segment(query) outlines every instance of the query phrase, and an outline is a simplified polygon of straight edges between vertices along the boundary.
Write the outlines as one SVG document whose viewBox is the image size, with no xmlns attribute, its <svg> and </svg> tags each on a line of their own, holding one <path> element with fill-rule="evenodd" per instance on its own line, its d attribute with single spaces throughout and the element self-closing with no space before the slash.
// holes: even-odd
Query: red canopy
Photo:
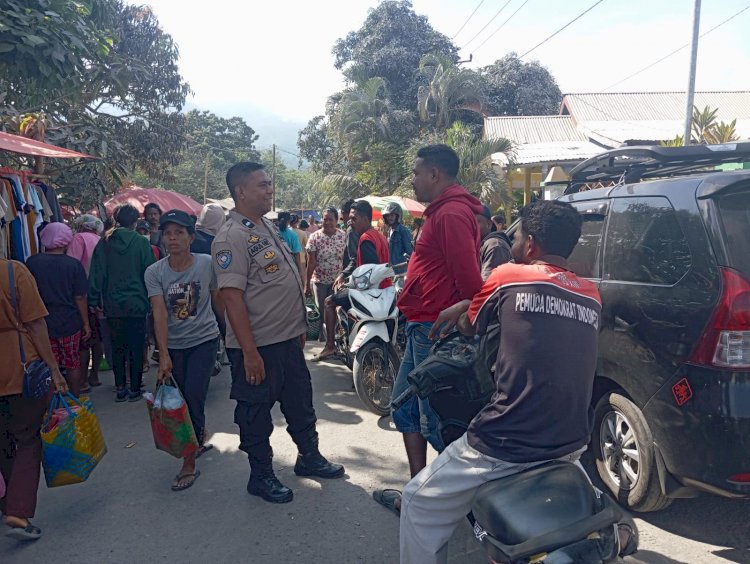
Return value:
<svg viewBox="0 0 750 564">
<path fill-rule="evenodd" d="M 182 194 L 170 191 L 151 188 L 143 188 L 134 186 L 117 194 L 109 200 L 104 203 L 107 214 L 111 214 L 116 206 L 123 204 L 130 204 L 137 208 L 142 213 L 147 203 L 155 203 L 160 207 L 163 212 L 173 209 L 180 209 L 196 216 L 200 214 L 202 205 L 191 198 Z"/>
<path fill-rule="evenodd" d="M 29 155 L 56 158 L 97 158 L 90 155 L 59 147 L 49 144 L 24 137 L 7 133 L 0 132 L 0 150 Z"/>
</svg>

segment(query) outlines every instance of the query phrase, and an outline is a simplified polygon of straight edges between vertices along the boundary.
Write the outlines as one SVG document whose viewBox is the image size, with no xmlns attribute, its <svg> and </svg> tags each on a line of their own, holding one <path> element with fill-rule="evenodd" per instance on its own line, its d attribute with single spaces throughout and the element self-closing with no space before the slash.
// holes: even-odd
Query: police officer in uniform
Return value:
<svg viewBox="0 0 750 564">
<path fill-rule="evenodd" d="M 251 470 L 247 491 L 270 502 L 283 503 L 293 500 L 293 492 L 278 480 L 273 472 L 270 439 L 273 428 L 271 409 L 278 400 L 287 422 L 287 429 L 298 448 L 299 453 L 294 470 L 297 475 L 336 478 L 343 476 L 344 466 L 328 462 L 319 452 L 310 375 L 306 365 L 303 350 L 307 325 L 303 286 L 294 258 L 273 224 L 262 216 L 272 209 L 273 185 L 262 164 L 242 161 L 229 169 L 225 180 L 236 206 L 218 233 L 212 245 L 215 273 L 228 318 L 226 343 L 232 376 L 231 398 L 236 400 L 235 421 L 240 430 L 240 448 L 248 454 Z"/>
</svg>

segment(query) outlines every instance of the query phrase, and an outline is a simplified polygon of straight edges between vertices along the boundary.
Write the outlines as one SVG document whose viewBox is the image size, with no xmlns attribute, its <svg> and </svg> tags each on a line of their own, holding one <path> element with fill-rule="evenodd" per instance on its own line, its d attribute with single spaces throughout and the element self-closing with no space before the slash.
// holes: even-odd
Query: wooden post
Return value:
<svg viewBox="0 0 750 564">
<path fill-rule="evenodd" d="M 531 201 L 531 168 L 525 166 L 524 171 L 524 193 L 523 202 L 524 206 L 529 204 Z"/>
</svg>

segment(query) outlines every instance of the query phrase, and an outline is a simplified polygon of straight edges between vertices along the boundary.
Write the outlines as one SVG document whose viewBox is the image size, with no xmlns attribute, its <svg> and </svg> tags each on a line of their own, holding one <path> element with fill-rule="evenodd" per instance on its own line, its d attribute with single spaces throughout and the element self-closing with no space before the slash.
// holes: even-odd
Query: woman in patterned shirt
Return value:
<svg viewBox="0 0 750 564">
<path fill-rule="evenodd" d="M 346 234 L 337 227 L 338 217 L 338 211 L 332 207 L 325 210 L 323 217 L 323 228 L 310 235 L 306 248 L 308 260 L 305 281 L 305 294 L 314 296 L 316 305 L 321 312 L 326 298 L 333 293 L 333 283 L 343 267 L 343 257 L 346 244 Z"/>
</svg>

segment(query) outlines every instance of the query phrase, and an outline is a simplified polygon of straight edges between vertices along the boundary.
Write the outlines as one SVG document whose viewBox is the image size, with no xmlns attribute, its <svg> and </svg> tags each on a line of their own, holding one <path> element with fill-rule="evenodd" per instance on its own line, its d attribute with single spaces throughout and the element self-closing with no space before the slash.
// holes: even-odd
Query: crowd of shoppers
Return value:
<svg viewBox="0 0 750 564">
<path fill-rule="evenodd" d="M 392 392 L 396 397 L 406 388 L 406 376 L 425 359 L 444 322 L 467 332 L 483 329 L 500 306 L 495 304 L 488 315 L 484 305 L 506 278 L 522 274 L 498 267 L 511 259 L 511 242 L 498 226 L 502 220 L 458 183 L 459 157 L 446 145 L 432 145 L 418 150 L 412 183 L 417 200 L 427 205 L 424 217 L 412 233 L 404 223 L 404 210 L 394 202 L 381 209 L 385 235 L 373 227 L 374 208 L 365 200 L 347 200 L 322 212 L 322 226 L 281 211 L 275 224 L 264 217 L 271 209 L 273 186 L 262 164 L 239 162 L 227 172 L 226 183 L 235 205 L 228 215 L 216 204 L 207 204 L 197 219 L 180 210 L 162 211 L 157 204 L 147 204 L 142 217 L 132 205 L 118 206 L 107 229 L 100 219 L 87 214 L 74 221 L 75 233 L 63 223 L 48 224 L 39 234 L 45 252 L 29 259 L 27 265 L 0 260 L 0 351 L 12 366 L 0 374 L 0 452 L 0 470 L 8 483 L 8 494 L 0 503 L 5 522 L 17 538 L 38 538 L 42 532 L 28 521 L 34 514 L 40 457 L 39 427 L 48 398 L 34 401 L 19 397 L 23 370 L 18 344 L 25 347 L 27 359 L 42 358 L 52 370 L 53 390 L 81 393 L 101 383 L 97 370 L 103 350 L 110 340 L 117 403 L 142 398 L 143 353 L 149 331 L 159 352 L 157 383 L 173 379 L 183 394 L 200 448 L 184 458 L 170 486 L 175 492 L 190 488 L 200 476 L 196 460 L 210 448 L 204 405 L 223 330 L 232 376 L 231 396 L 236 402 L 234 418 L 251 469 L 246 491 L 271 503 L 290 502 L 294 493 L 277 478 L 273 465 L 271 408 L 279 403 L 299 453 L 293 470 L 297 475 L 339 479 L 345 468 L 326 459 L 320 451 L 311 380 L 303 352 L 306 332 L 305 296 L 311 296 L 325 316 L 326 345 L 314 361 L 332 358 L 336 307 L 349 307 L 345 282 L 354 269 L 365 264 L 391 263 L 407 278 L 397 304 L 406 317 L 406 351 Z M 475 481 L 456 486 L 435 464 L 426 467 L 428 444 L 441 454 L 444 450 L 437 419 L 427 401 L 414 398 L 391 414 L 402 435 L 411 479 L 405 491 L 377 490 L 374 499 L 402 517 L 402 557 L 407 561 L 440 561 L 446 535 L 463 512 Z M 512 254 L 518 264 L 534 266 L 540 285 L 565 266 L 564 259 L 575 240 L 575 224 L 556 241 L 546 240 L 541 208 L 523 215 L 522 243 L 514 244 Z M 490 411 L 473 426 L 469 438 L 439 456 L 462 472 L 470 449 L 516 464 L 494 440 L 504 420 Z M 420 488 L 428 482 L 461 497 L 460 510 L 442 512 Z M 568 440 L 571 449 L 543 453 L 546 459 L 576 457 L 586 428 L 579 421 Z M 525 368 L 521 359 L 500 359 L 506 379 Z M 17 306 L 12 308 L 11 292 L 17 295 Z"/>
</svg>

